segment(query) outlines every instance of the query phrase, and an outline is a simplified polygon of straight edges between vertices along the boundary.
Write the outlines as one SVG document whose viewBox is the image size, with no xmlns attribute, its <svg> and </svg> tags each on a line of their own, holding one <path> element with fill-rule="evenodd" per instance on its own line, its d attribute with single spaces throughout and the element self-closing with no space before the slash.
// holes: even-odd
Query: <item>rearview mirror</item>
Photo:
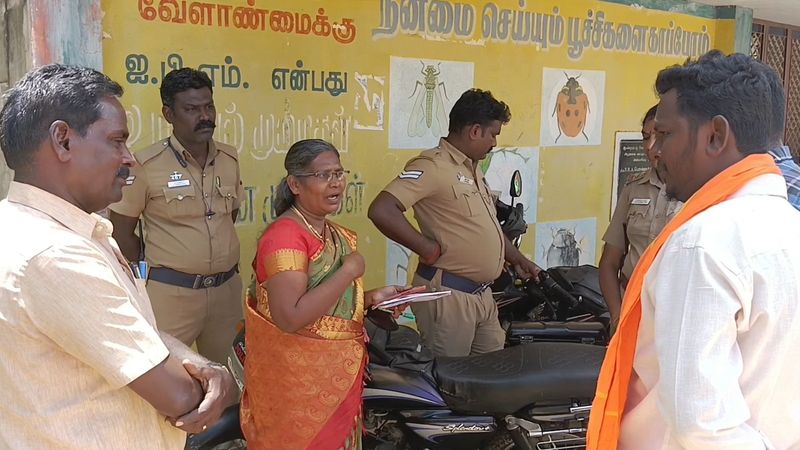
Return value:
<svg viewBox="0 0 800 450">
<path fill-rule="evenodd" d="M 519 170 L 515 170 L 512 176 L 510 186 L 510 191 L 509 193 L 512 198 L 517 198 L 521 197 L 522 193 L 522 178 L 521 174 Z"/>
</svg>

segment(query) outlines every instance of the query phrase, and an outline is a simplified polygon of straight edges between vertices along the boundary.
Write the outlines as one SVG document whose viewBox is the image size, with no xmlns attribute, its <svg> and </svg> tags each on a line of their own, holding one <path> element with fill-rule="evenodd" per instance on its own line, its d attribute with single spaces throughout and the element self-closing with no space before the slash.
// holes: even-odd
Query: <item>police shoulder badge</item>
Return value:
<svg viewBox="0 0 800 450">
<path fill-rule="evenodd" d="M 419 170 L 405 170 L 397 177 L 400 179 L 418 179 L 423 175 L 423 171 Z"/>
</svg>

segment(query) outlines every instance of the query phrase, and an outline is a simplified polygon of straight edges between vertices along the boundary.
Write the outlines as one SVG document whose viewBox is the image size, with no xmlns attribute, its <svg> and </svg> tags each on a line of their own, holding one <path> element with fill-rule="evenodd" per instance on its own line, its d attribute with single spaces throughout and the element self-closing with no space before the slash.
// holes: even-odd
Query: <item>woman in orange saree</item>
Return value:
<svg viewBox="0 0 800 450">
<path fill-rule="evenodd" d="M 357 237 L 355 233 L 327 220 L 325 216 L 339 210 L 347 172 L 342 169 L 337 150 L 330 144 L 320 140 L 303 140 L 294 144 L 286 155 L 285 164 L 287 174 L 278 189 L 276 207 L 279 217 L 269 226 L 260 239 L 254 265 L 257 284 L 248 292 L 246 310 L 246 339 L 247 357 L 245 365 L 246 386 L 241 403 L 241 423 L 249 448 L 290 450 L 297 449 L 359 449 L 361 442 L 361 398 L 366 357 L 362 322 L 365 308 L 400 291 L 394 286 L 366 292 L 362 289 L 363 259 L 356 249 Z"/>
</svg>

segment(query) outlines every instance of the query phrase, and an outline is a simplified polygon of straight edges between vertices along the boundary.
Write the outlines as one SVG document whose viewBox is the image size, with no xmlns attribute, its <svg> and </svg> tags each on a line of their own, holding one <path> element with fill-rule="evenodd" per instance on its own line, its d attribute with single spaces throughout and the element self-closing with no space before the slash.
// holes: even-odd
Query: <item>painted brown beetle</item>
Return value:
<svg viewBox="0 0 800 450">
<path fill-rule="evenodd" d="M 584 130 L 586 125 L 586 120 L 590 110 L 589 99 L 578 81 L 579 75 L 576 77 L 571 77 L 565 73 L 568 80 L 557 96 L 554 108 L 553 115 L 557 117 L 557 123 L 559 130 L 559 134 L 555 141 L 556 143 L 562 134 L 571 137 L 576 137 L 581 133 L 588 142 L 589 139 Z"/>
</svg>

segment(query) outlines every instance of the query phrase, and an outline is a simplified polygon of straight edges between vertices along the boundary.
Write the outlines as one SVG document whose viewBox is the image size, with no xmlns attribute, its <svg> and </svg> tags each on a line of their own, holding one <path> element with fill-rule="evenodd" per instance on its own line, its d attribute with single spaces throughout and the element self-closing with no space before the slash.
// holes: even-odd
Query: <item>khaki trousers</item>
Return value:
<svg viewBox="0 0 800 450">
<path fill-rule="evenodd" d="M 219 287 L 203 289 L 191 289 L 162 283 L 148 279 L 147 290 L 155 315 L 158 329 L 176 338 L 188 346 L 196 343 L 198 352 L 210 360 L 226 365 L 238 323 L 243 319 L 242 300 L 242 282 L 238 273 Z"/>
<path fill-rule="evenodd" d="M 452 295 L 440 299 L 424 302 L 412 303 L 411 307 L 414 314 L 423 344 L 437 356 L 465 356 L 490 352 L 504 348 L 505 332 L 499 324 L 497 307 L 489 289 L 484 290 L 481 294 L 469 294 L 441 286 L 441 271 L 437 271 L 433 279 L 429 281 L 415 274 L 412 285 L 427 285 L 436 290 L 452 290 Z"/>
</svg>

